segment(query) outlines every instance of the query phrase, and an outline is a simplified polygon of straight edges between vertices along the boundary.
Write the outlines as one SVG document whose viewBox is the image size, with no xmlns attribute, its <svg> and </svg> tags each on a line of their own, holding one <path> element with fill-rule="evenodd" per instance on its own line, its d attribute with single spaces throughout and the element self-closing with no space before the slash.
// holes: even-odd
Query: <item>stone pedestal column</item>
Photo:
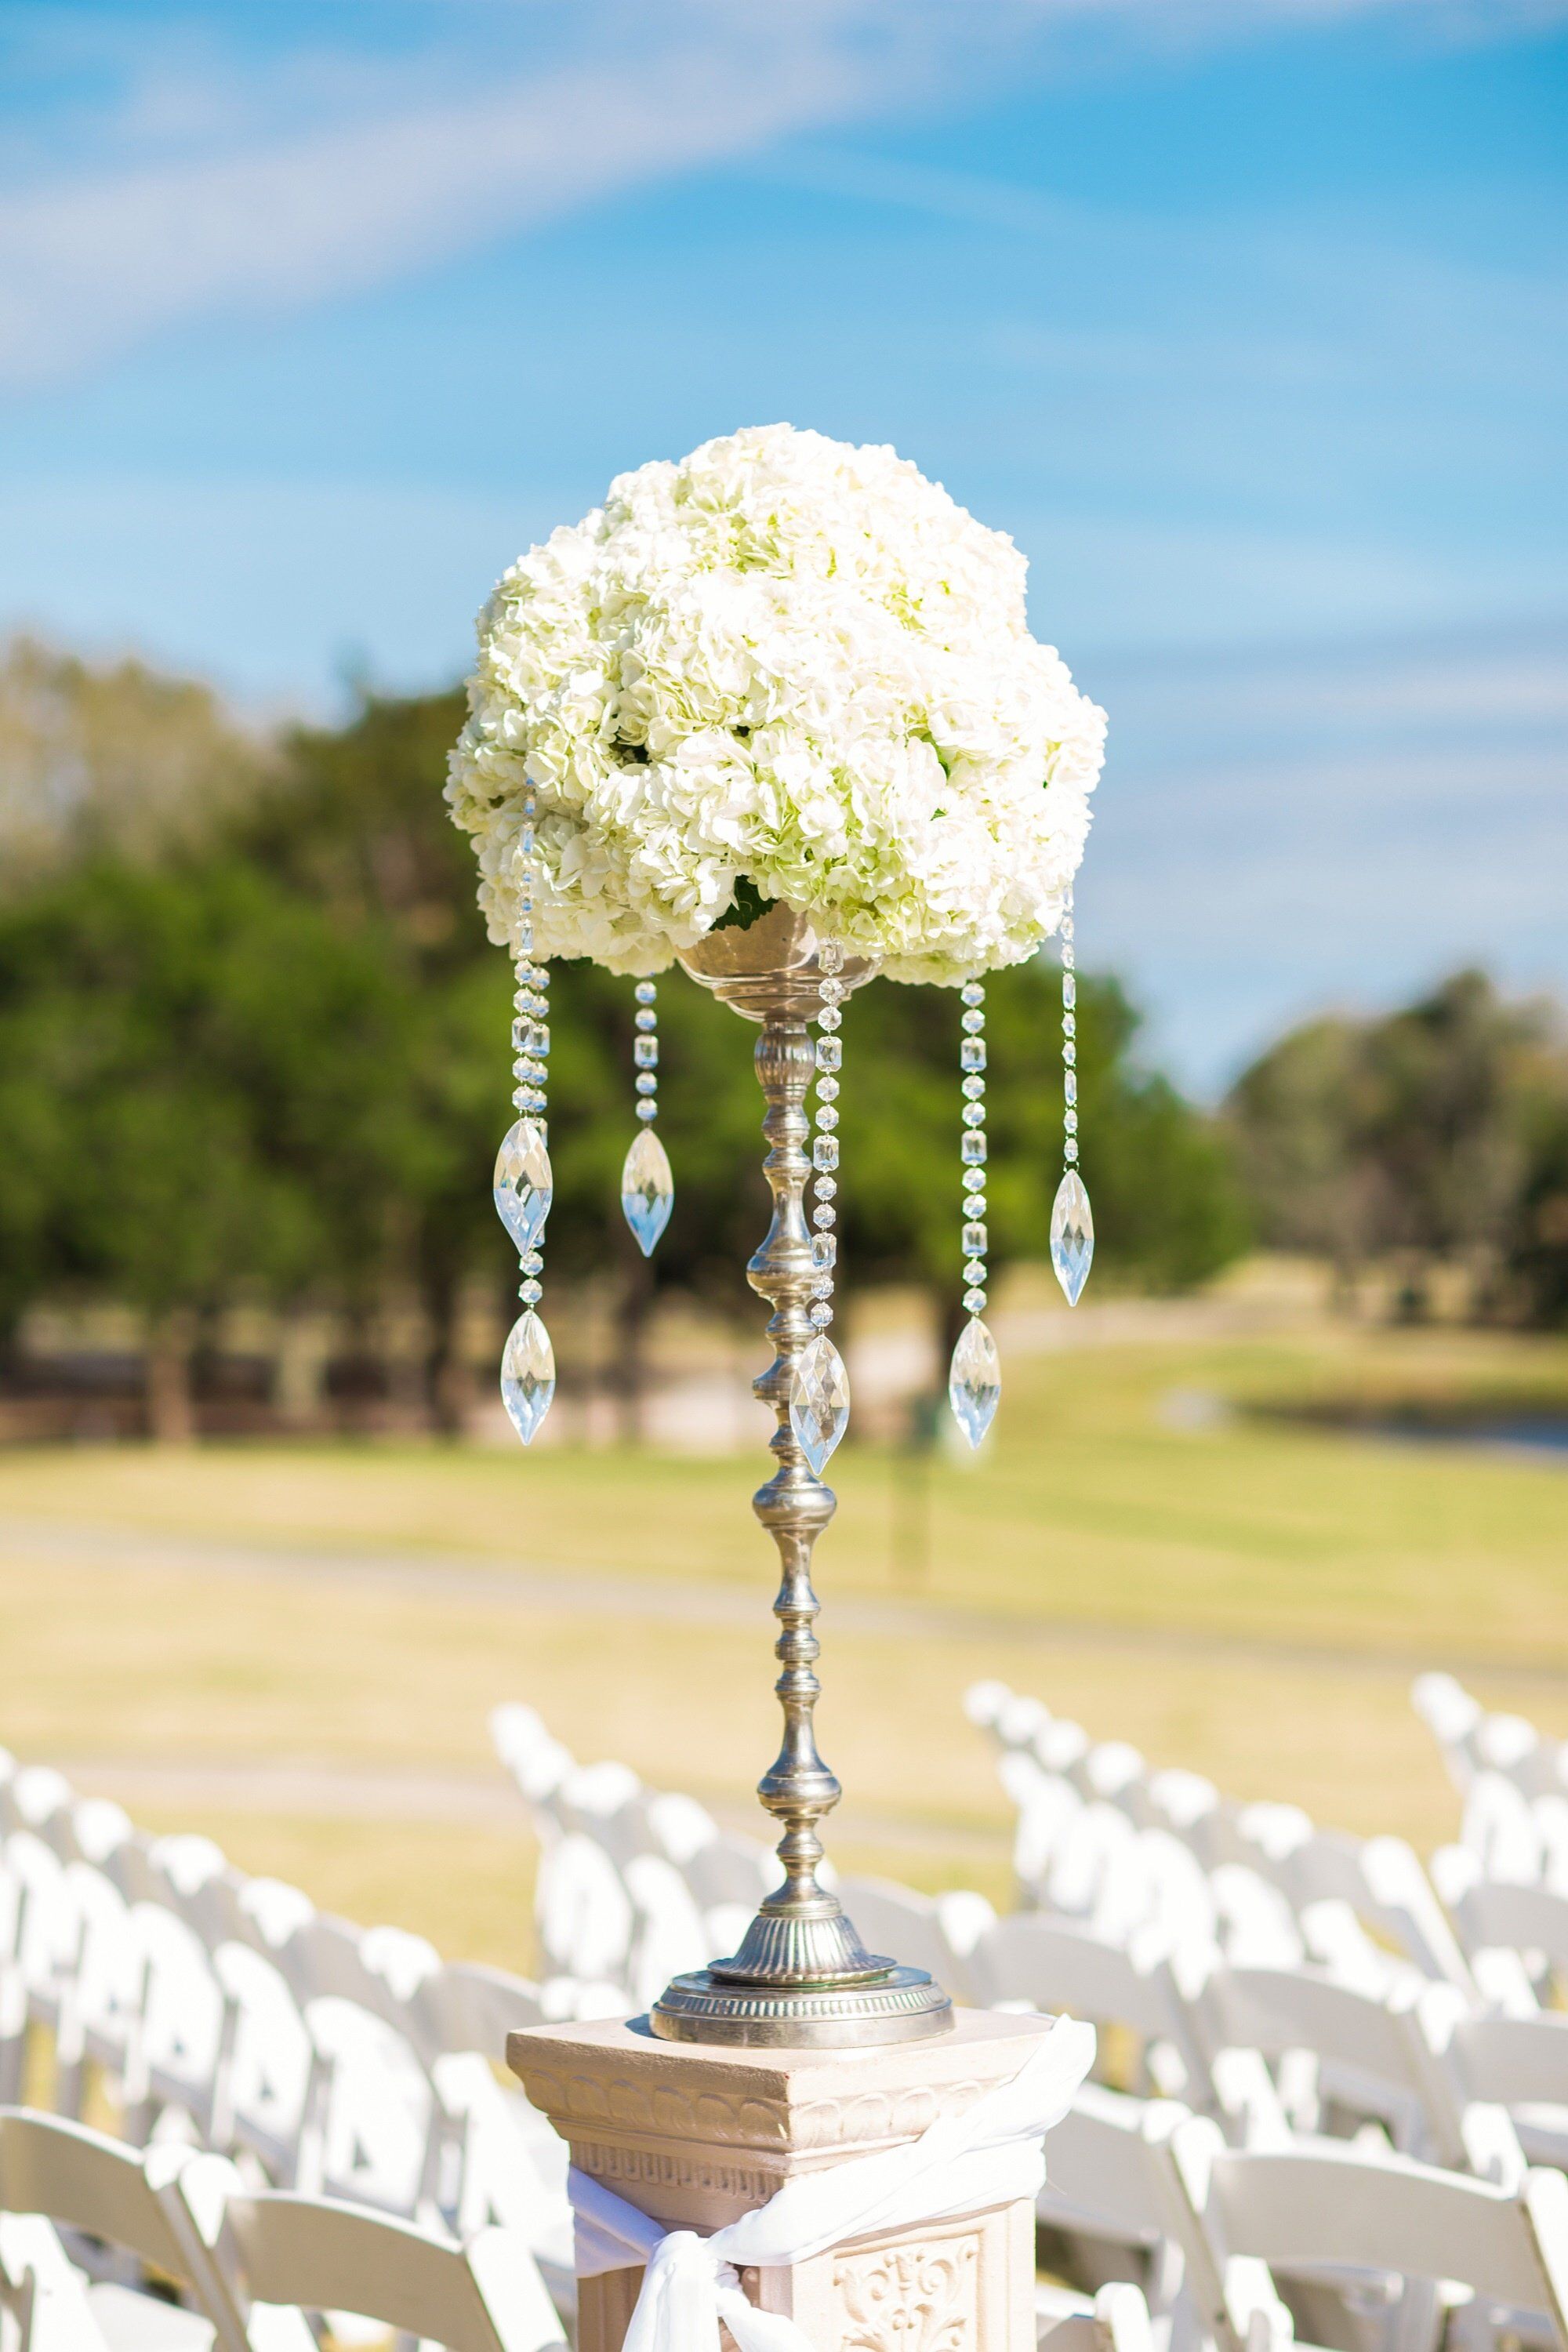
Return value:
<svg viewBox="0 0 1568 2352">
<path fill-rule="evenodd" d="M 1050 2028 L 1042 2018 L 961 2011 L 954 2032 L 940 2039 L 858 2050 L 784 2051 L 670 2043 L 620 2021 L 541 2027 L 510 2037 L 508 2060 L 533 2102 L 568 2141 L 575 2165 L 662 2224 L 709 2232 L 766 2202 L 791 2176 L 914 2140 L 939 2116 L 958 2114 L 1022 2068 Z M 744 2289 L 760 2308 L 794 2316 L 819 2352 L 1034 2352 L 1034 2210 L 1026 2200 L 982 2212 L 853 2240 L 793 2269 L 743 2272 Z M 582 2283 L 578 2352 L 619 2352 L 641 2280 L 638 2269 Z"/>
</svg>

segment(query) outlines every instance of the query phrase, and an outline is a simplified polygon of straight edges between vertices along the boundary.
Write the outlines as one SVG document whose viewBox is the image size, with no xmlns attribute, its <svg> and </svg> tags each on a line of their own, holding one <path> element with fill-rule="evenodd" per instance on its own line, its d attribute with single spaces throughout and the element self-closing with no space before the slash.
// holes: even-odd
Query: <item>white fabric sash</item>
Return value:
<svg viewBox="0 0 1568 2352">
<path fill-rule="evenodd" d="M 794 2320 L 756 2310 L 740 2288 L 741 2267 L 789 2267 L 859 2236 L 1037 2197 L 1046 2179 L 1042 2138 L 1065 2115 L 1095 2055 L 1094 2029 L 1063 2017 L 1016 2076 L 988 2093 L 958 2117 L 940 2118 L 912 2143 L 795 2176 L 765 2204 L 707 2236 L 663 2226 L 574 2167 L 568 2179 L 575 2221 L 577 2275 L 585 2278 L 641 2264 L 647 2267 L 623 2352 L 718 2352 L 721 2320 L 742 2352 L 815 2352 Z"/>
</svg>

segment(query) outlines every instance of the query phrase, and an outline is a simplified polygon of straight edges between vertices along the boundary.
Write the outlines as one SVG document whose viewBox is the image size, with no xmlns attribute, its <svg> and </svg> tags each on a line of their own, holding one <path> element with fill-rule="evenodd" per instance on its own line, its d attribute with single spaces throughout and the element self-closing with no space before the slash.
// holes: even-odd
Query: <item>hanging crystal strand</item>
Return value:
<svg viewBox="0 0 1568 2352">
<path fill-rule="evenodd" d="M 956 1421 L 972 1447 L 979 1446 L 994 1415 L 1000 1394 L 999 1358 L 994 1339 L 981 1317 L 985 1305 L 988 1248 L 986 1171 L 984 991 L 979 981 L 963 985 L 961 1046 L 963 1201 L 963 1304 L 970 1318 L 956 1344 L 950 1367 L 949 1401 Z"/>
<path fill-rule="evenodd" d="M 819 1476 L 847 1428 L 850 1402 L 847 1369 L 830 1337 L 837 1254 L 836 1199 L 839 1150 L 837 1133 L 843 1045 L 837 1033 L 841 1024 L 843 949 L 826 941 L 819 948 L 820 988 L 819 1035 L 816 1049 L 816 1106 L 812 1159 L 815 1199 L 811 1251 L 814 1269 L 809 1318 L 816 1334 L 797 1360 L 790 1401 L 790 1426 L 814 1475 Z"/>
<path fill-rule="evenodd" d="M 627 1153 L 622 1171 L 621 1202 L 626 1220 L 645 1257 L 650 1256 L 668 1221 L 673 1204 L 673 1181 L 668 1158 L 652 1125 L 658 1115 L 658 1068 L 659 1055 L 655 982 L 644 979 L 637 983 L 634 1050 L 637 1117 L 642 1125 Z"/>
<path fill-rule="evenodd" d="M 1094 1251 L 1094 1226 L 1089 1196 L 1079 1171 L 1075 921 L 1073 894 L 1068 889 L 1059 929 L 1062 972 L 1062 1055 L 1064 1066 L 1064 1171 L 1053 1205 L 1050 1226 L 1050 1248 L 1053 1265 L 1069 1306 L 1077 1305 L 1089 1276 Z"/>
<path fill-rule="evenodd" d="M 555 1391 L 555 1370 L 551 1339 L 535 1307 L 542 1296 L 540 1244 L 552 1198 L 552 1175 L 546 1145 L 549 972 L 533 961 L 534 823 L 536 802 L 532 791 L 527 793 L 514 863 L 520 891 L 520 919 L 515 943 L 515 987 L 512 1032 L 514 1089 L 512 1100 L 519 1116 L 501 1144 L 493 1178 L 496 1208 L 519 1251 L 523 1279 L 518 1291 L 524 1308 L 509 1336 L 502 1357 L 500 1385 L 504 1406 L 523 1444 L 530 1444 L 548 1411 Z"/>
</svg>

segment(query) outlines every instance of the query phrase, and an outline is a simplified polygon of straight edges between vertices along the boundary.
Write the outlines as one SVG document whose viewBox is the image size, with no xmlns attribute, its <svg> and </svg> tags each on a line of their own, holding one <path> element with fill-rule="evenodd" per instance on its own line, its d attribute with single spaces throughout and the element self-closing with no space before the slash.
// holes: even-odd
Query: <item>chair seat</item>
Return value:
<svg viewBox="0 0 1568 2352">
<path fill-rule="evenodd" d="M 215 2329 L 208 2320 L 161 2299 L 112 2282 L 101 2282 L 89 2287 L 87 2301 L 111 2352 L 209 2352 L 215 2341 Z"/>
</svg>

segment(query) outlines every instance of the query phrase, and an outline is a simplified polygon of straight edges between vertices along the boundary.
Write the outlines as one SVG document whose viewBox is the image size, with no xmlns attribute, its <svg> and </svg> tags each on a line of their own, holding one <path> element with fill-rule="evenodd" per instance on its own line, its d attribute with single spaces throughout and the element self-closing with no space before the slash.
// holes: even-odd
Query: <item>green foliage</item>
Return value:
<svg viewBox="0 0 1568 2352">
<path fill-rule="evenodd" d="M 956 991 L 873 982 L 848 1001 L 845 1023 L 843 1228 L 849 1278 L 923 1279 L 954 1299 L 960 1287 L 959 1000 Z M 1247 1224 L 1222 1140 L 1163 1078 L 1140 1070 L 1131 1053 L 1139 1019 L 1114 980 L 1084 978 L 1079 986 L 1078 1029 L 1082 1165 L 1093 1203 L 1097 1235 L 1096 1280 L 1163 1289 L 1184 1288 L 1215 1273 L 1246 1245 Z M 986 984 L 989 1234 L 994 1264 L 1047 1255 L 1050 1209 L 1063 1168 L 1059 973 L 1039 959 L 994 976 Z"/>
<path fill-rule="evenodd" d="M 1347 1275 L 1367 1259 L 1395 1251 L 1423 1261 L 1465 1260 L 1503 1270 L 1526 1314 L 1547 1321 L 1562 1314 L 1568 1285 L 1568 1224 L 1561 1205 L 1568 1190 L 1568 1064 L 1559 1014 L 1544 1003 L 1509 1003 L 1482 973 L 1463 971 L 1411 1006 L 1375 1019 L 1320 1019 L 1288 1034 L 1241 1077 L 1226 1110 L 1265 1239 L 1330 1255 Z"/>
<path fill-rule="evenodd" d="M 259 788 L 270 757 L 267 747 L 229 720 L 210 688 L 197 682 L 161 677 L 132 659 L 100 668 L 23 637 L 0 651 L 0 874 L 9 897 L 84 858 L 108 855 L 151 866 L 197 847 Z"/>
<path fill-rule="evenodd" d="M 463 702 L 452 695 L 367 701 L 339 729 L 296 729 L 266 775 L 212 812 L 202 838 L 144 862 L 100 843 L 0 906 L 0 1114 L 11 1147 L 0 1160 L 0 1322 L 37 1295 L 74 1286 L 138 1304 L 152 1320 L 244 1295 L 326 1299 L 353 1308 L 413 1277 L 429 1311 L 433 1400 L 450 1372 L 458 1292 L 476 1270 L 510 1294 L 517 1271 L 489 1199 L 491 1161 L 510 1114 L 510 971 L 477 913 L 471 847 L 448 822 L 439 787 Z M 631 984 L 583 963 L 558 968 L 552 990 L 551 1275 L 613 1277 L 631 1340 L 656 1286 L 682 1286 L 736 1314 L 754 1311 L 742 1270 L 768 1219 L 751 1027 L 677 971 L 660 984 L 660 1130 L 677 1171 L 675 1215 L 651 1265 L 640 1260 L 618 1210 L 620 1164 L 636 1133 Z M 874 984 L 852 999 L 846 1024 L 844 1235 L 849 1283 L 921 1280 L 950 1307 L 958 1292 L 957 1001 L 954 992 Z M 1209 1125 L 1131 1058 L 1137 1021 L 1112 982 L 1081 988 L 1079 1027 L 1085 1154 L 1100 1234 L 1100 1277 L 1173 1287 L 1204 1278 L 1240 1247 L 1245 1230 L 1223 1153 Z M 1043 1256 L 1061 1157 L 1058 981 L 1037 964 L 997 978 L 989 990 L 993 1257 Z"/>
<path fill-rule="evenodd" d="M 0 1119 L 26 1146 L 0 1156 L 0 1260 L 14 1311 L 30 1292 L 73 1282 L 91 1285 L 157 1314 L 217 1300 L 244 1286 L 283 1296 L 311 1285 L 324 1263 L 366 1260 L 364 1199 L 395 1138 L 384 1129 L 375 1072 L 391 1059 L 399 1025 L 395 992 L 374 948 L 343 940 L 319 909 L 232 861 L 154 871 L 102 861 L 78 869 L 0 914 Z"/>
</svg>

